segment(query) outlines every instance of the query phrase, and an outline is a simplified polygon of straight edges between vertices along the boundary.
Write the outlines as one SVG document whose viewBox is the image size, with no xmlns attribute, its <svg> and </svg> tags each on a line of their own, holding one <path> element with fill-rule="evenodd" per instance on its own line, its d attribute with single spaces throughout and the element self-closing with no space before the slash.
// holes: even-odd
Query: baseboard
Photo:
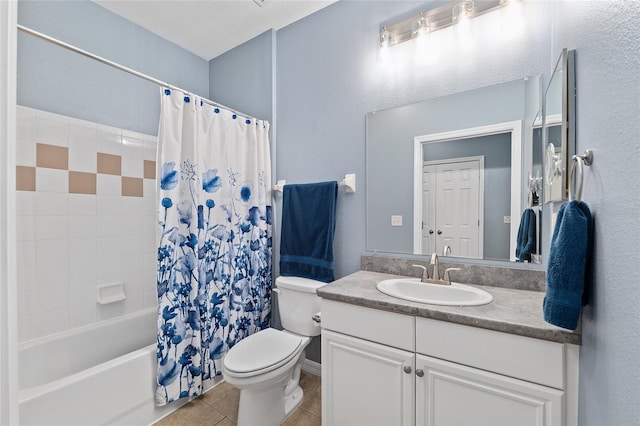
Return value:
<svg viewBox="0 0 640 426">
<path fill-rule="evenodd" d="M 317 376 L 321 376 L 321 364 L 317 362 L 309 360 L 310 359 L 305 359 L 303 363 L 302 370 L 306 372 Z"/>
</svg>

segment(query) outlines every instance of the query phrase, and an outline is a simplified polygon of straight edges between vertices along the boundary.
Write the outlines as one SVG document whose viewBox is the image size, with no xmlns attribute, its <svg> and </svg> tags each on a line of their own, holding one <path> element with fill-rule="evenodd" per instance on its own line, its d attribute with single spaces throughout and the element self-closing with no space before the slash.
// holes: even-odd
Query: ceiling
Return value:
<svg viewBox="0 0 640 426">
<path fill-rule="evenodd" d="M 278 30 L 327 6 L 337 0 L 93 0 L 99 5 L 199 56 L 206 60 L 212 59 L 270 29 Z"/>
</svg>

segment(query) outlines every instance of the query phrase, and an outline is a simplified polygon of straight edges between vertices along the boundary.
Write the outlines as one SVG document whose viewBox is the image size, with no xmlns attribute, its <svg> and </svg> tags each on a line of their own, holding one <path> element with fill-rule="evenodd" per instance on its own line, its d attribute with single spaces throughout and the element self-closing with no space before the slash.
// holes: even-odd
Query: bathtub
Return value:
<svg viewBox="0 0 640 426">
<path fill-rule="evenodd" d="M 180 400 L 163 407 L 156 407 L 154 403 L 156 367 L 156 307 L 146 310 L 23 343 L 19 345 L 19 420 L 21 425 L 149 425 L 186 403 L 186 399 Z"/>
</svg>

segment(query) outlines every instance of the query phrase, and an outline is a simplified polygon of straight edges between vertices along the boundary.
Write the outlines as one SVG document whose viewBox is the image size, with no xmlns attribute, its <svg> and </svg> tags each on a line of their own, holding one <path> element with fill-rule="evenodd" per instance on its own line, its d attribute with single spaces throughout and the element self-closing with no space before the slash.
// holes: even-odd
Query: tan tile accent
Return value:
<svg viewBox="0 0 640 426">
<path fill-rule="evenodd" d="M 122 177 L 122 196 L 126 196 L 143 197 L 143 179 L 141 178 L 126 177 Z"/>
<path fill-rule="evenodd" d="M 36 191 L 36 167 L 16 166 L 16 190 L 27 191 Z"/>
<path fill-rule="evenodd" d="M 90 173 L 70 171 L 69 174 L 69 193 L 84 194 L 91 194 L 95 195 L 97 190 L 97 175 L 94 173 Z"/>
<path fill-rule="evenodd" d="M 151 179 L 155 179 L 156 177 L 156 162 L 154 161 L 148 160 L 144 160 L 144 178 Z"/>
<path fill-rule="evenodd" d="M 121 175 L 121 156 L 103 153 L 97 153 L 97 172 L 103 174 L 117 175 Z"/>
<path fill-rule="evenodd" d="M 36 166 L 39 167 L 56 169 L 67 170 L 68 168 L 68 148 L 59 146 L 37 143 L 36 146 Z"/>
</svg>

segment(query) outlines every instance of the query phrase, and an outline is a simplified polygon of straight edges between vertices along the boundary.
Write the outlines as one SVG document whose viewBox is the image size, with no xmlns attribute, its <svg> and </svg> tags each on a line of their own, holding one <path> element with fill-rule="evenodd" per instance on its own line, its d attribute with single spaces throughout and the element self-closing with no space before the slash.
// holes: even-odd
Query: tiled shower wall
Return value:
<svg viewBox="0 0 640 426">
<path fill-rule="evenodd" d="M 156 266 L 155 228 L 156 224 L 155 179 L 156 137 L 142 134 L 19 106 L 17 113 L 17 230 L 19 340 L 24 341 L 156 306 L 155 274 Z M 97 285 L 124 282 L 126 300 L 105 305 L 97 304 Z"/>
</svg>

